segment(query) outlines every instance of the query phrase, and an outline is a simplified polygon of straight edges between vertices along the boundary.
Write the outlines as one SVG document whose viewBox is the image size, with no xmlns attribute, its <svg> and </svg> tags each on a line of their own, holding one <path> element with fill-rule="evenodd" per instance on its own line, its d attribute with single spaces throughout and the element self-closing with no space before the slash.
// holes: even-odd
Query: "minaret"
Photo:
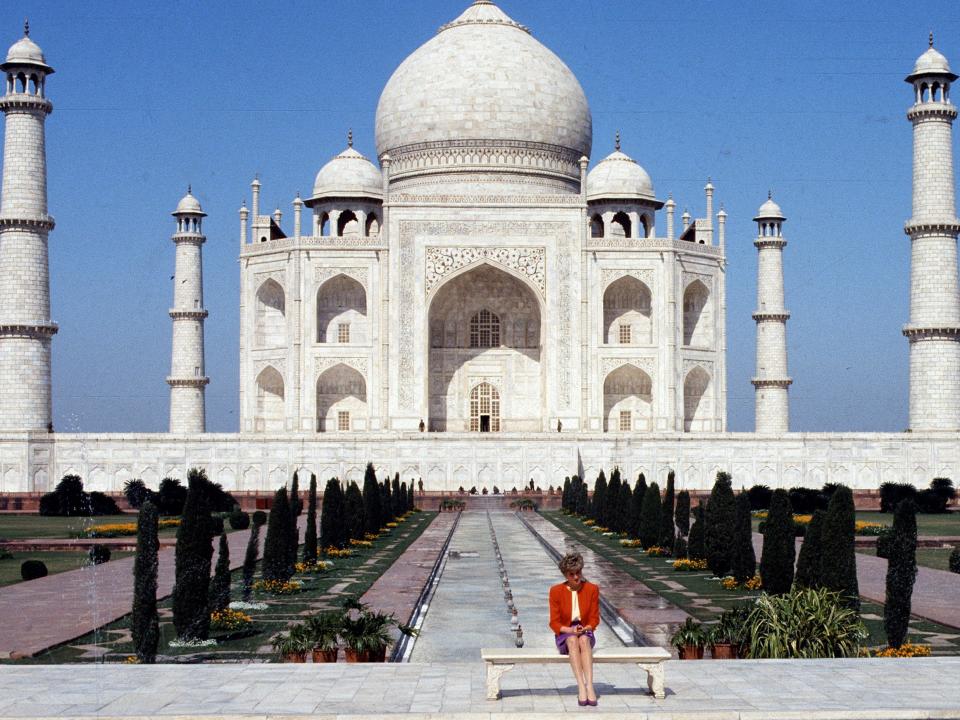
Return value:
<svg viewBox="0 0 960 720">
<path fill-rule="evenodd" d="M 917 60 L 913 71 L 905 80 L 914 87 L 914 104 L 906 114 L 913 126 L 913 214 L 904 229 L 911 239 L 911 282 L 909 323 L 902 329 L 910 344 L 909 427 L 911 431 L 955 431 L 960 429 L 960 296 L 958 292 L 957 237 L 960 227 L 956 215 L 952 152 L 952 124 L 958 113 L 949 98 L 950 83 L 958 78 L 951 71 L 946 58 L 934 48 L 932 32 L 929 47 Z"/>
<path fill-rule="evenodd" d="M 206 239 L 202 232 L 202 218 L 206 216 L 197 200 L 189 189 L 172 214 L 177 219 L 177 227 L 172 239 L 176 247 L 173 306 L 169 313 L 173 321 L 171 374 L 166 380 L 171 387 L 169 428 L 171 433 L 205 433 L 205 387 L 210 381 L 205 375 L 204 358 L 204 321 L 208 314 L 203 305 L 202 264 L 202 246 Z"/>
<path fill-rule="evenodd" d="M 758 223 L 758 236 L 754 243 L 758 250 L 758 273 L 757 286 L 758 308 L 753 317 L 757 324 L 756 375 L 752 381 L 756 393 L 755 416 L 755 431 L 759 433 L 784 433 L 789 431 L 788 389 L 792 382 L 787 373 L 786 322 L 790 315 L 784 308 L 784 289 L 782 255 L 786 242 L 782 235 L 782 224 L 785 220 L 780 207 L 769 197 L 753 220 Z"/>
<path fill-rule="evenodd" d="M 51 340 L 58 327 L 50 319 L 48 235 L 54 226 L 54 220 L 47 212 L 45 121 L 53 106 L 45 96 L 45 79 L 55 71 L 46 64 L 42 51 L 29 37 L 29 26 L 25 24 L 23 37 L 10 47 L 4 63 L 0 64 L 5 80 L 5 92 L 0 102 L 5 121 L 2 193 L 0 197 L 0 360 L 0 430 L 52 431 L 51 379 Z"/>
</svg>

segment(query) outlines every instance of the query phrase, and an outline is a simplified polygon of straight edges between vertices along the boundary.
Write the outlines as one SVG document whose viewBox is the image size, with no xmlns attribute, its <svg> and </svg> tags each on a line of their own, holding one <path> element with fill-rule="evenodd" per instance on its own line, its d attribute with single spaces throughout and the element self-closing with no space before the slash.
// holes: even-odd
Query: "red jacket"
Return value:
<svg viewBox="0 0 960 720">
<path fill-rule="evenodd" d="M 549 595 L 550 613 L 550 626 L 554 633 L 559 635 L 561 626 L 569 626 L 574 618 L 571 617 L 572 603 L 571 590 L 564 582 L 551 587 Z M 580 620 L 583 625 L 596 629 L 600 621 L 599 587 L 585 580 L 578 592 L 578 603 L 580 610 Z"/>
</svg>

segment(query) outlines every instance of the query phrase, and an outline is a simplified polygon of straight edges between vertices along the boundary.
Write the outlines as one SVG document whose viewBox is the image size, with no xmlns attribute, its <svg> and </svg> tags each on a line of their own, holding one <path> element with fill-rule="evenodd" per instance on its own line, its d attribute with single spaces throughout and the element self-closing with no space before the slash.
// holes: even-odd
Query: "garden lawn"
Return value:
<svg viewBox="0 0 960 720">
<path fill-rule="evenodd" d="M 702 623 L 714 621 L 719 613 L 715 608 L 726 610 L 738 603 L 756 598 L 760 593 L 743 590 L 725 590 L 718 579 L 714 579 L 708 571 L 673 571 L 671 558 L 649 558 L 641 548 L 622 548 L 617 537 L 607 537 L 595 532 L 578 518 L 555 511 L 542 511 L 541 515 L 576 540 L 607 559 L 658 594 L 684 610 Z M 946 635 L 953 639 L 936 640 L 944 644 L 933 647 L 933 655 L 960 655 L 960 636 L 955 629 L 913 617 L 910 624 L 910 640 L 924 642 L 925 637 Z M 866 643 L 869 647 L 886 646 L 886 638 L 883 626 L 883 605 L 863 600 L 861 616 L 870 635 Z M 681 589 L 671 588 L 667 583 L 682 585 Z"/>
<path fill-rule="evenodd" d="M 953 513 L 933 514 L 918 513 L 916 516 L 919 536 L 953 536 L 960 537 L 960 512 L 952 512 Z M 892 525 L 893 519 L 892 513 L 868 512 L 857 512 L 856 516 L 858 520 L 881 523 L 887 525 Z"/>
<path fill-rule="evenodd" d="M 169 597 L 159 603 L 161 638 L 158 650 L 158 662 L 182 660 L 200 662 L 276 660 L 271 645 L 271 637 L 293 623 L 302 621 L 306 614 L 339 605 L 345 597 L 353 596 L 360 597 L 389 568 L 434 519 L 435 512 L 417 512 L 375 541 L 372 548 L 355 548 L 351 558 L 332 558 L 333 568 L 326 573 L 296 574 L 293 579 L 303 582 L 302 591 L 295 594 L 278 596 L 254 592 L 250 601 L 266 603 L 269 607 L 264 610 L 243 610 L 256 621 L 252 630 L 232 634 L 211 632 L 211 637 L 219 640 L 216 646 L 204 648 L 171 648 L 168 643 L 176 638 Z M 49 650 L 36 657 L 17 661 L 28 664 L 46 664 L 88 662 L 123 662 L 134 653 L 129 633 L 129 615 L 60 647 Z M 241 600 L 242 568 L 232 572 L 231 601 Z M 255 577 L 260 578 L 260 562 Z"/>
<path fill-rule="evenodd" d="M 13 553 L 13 558 L 0 559 L 0 586 L 4 586 L 23 582 L 20 571 L 21 563 L 27 560 L 40 560 L 45 564 L 50 575 L 77 569 L 84 566 L 88 561 L 88 553 L 84 551 L 53 551 L 51 552 L 39 552 Z M 122 552 L 114 551 L 111 555 L 111 560 L 115 560 L 132 555 L 132 552 Z"/>
<path fill-rule="evenodd" d="M 137 522 L 137 513 L 89 517 L 55 517 L 35 515 L 14 515 L 0 514 L 0 540 L 45 539 L 70 539 L 80 537 L 84 530 L 93 526 L 109 524 L 128 524 Z M 173 537 L 176 533 L 176 527 L 160 530 L 160 537 Z M 229 522 L 225 522 L 225 528 L 230 532 Z"/>
</svg>

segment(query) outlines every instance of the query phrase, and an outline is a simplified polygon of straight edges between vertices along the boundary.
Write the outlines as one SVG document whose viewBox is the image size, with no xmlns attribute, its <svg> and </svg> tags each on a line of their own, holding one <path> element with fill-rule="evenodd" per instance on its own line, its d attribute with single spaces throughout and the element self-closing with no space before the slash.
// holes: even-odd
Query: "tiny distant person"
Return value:
<svg viewBox="0 0 960 720">
<path fill-rule="evenodd" d="M 554 633 L 557 647 L 560 653 L 568 656 L 578 687 L 578 705 L 583 706 L 597 706 L 597 698 L 593 683 L 592 650 L 596 642 L 594 633 L 600 622 L 599 587 L 583 578 L 583 557 L 578 553 L 568 553 L 557 564 L 566 581 L 551 587 L 549 593 L 550 615 L 550 626 Z"/>
</svg>

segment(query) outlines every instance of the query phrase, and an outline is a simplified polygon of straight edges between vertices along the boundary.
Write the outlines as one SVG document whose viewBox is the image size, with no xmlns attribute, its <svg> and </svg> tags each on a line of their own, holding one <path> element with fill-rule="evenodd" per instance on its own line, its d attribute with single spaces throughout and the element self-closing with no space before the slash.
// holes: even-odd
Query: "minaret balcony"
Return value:
<svg viewBox="0 0 960 720">
<path fill-rule="evenodd" d="M 781 378 L 777 379 L 773 378 L 754 378 L 750 381 L 757 389 L 768 388 L 788 388 L 793 383 L 792 378 Z"/>
<path fill-rule="evenodd" d="M 754 242 L 755 247 L 759 249 L 769 248 L 780 249 L 784 248 L 787 244 L 787 242 L 783 237 L 759 236 Z"/>
<path fill-rule="evenodd" d="M 929 118 L 935 118 L 937 117 L 952 120 L 956 118 L 958 113 L 956 106 L 950 103 L 940 102 L 927 102 L 911 106 L 907 112 L 907 118 L 912 121 L 916 119 Z"/>
<path fill-rule="evenodd" d="M 43 112 L 47 114 L 51 114 L 53 110 L 53 106 L 49 99 L 43 97 L 26 93 L 13 93 L 3 96 L 0 100 L 0 111 L 19 110 L 30 110 Z"/>
<path fill-rule="evenodd" d="M 172 234 L 171 239 L 176 243 L 195 244 L 199 245 L 204 243 L 206 239 L 204 235 L 200 233 L 190 231 L 192 232 L 179 232 Z"/>
<path fill-rule="evenodd" d="M 188 387 L 201 388 L 207 385 L 210 381 L 209 377 L 202 376 L 200 377 L 166 377 L 166 383 L 172 387 Z"/>
<path fill-rule="evenodd" d="M 790 317 L 790 313 L 784 309 L 780 311 L 758 311 L 752 314 L 752 318 L 758 322 L 769 321 L 786 322 Z"/>
<path fill-rule="evenodd" d="M 55 226 L 55 222 L 53 217 L 48 214 L 41 216 L 12 216 L 6 215 L 0 216 L 0 231 L 7 228 L 43 231 L 47 232 L 52 231 Z"/>
<path fill-rule="evenodd" d="M 171 308 L 168 313 L 171 318 L 175 320 L 202 320 L 209 316 L 207 309 L 181 309 Z"/>
<path fill-rule="evenodd" d="M 917 340 L 926 339 L 960 340 L 960 327 L 954 326 L 913 325 L 909 324 L 903 327 L 902 332 L 904 336 L 908 338 L 911 343 Z"/>
<path fill-rule="evenodd" d="M 50 321 L 45 323 L 4 323 L 0 324 L 0 337 L 14 337 L 34 339 L 50 338 L 57 333 L 59 328 L 56 323 Z"/>
<path fill-rule="evenodd" d="M 955 235 L 960 233 L 960 219 L 953 217 L 943 217 L 941 218 L 929 218 L 917 220 L 911 220 L 904 224 L 904 231 L 906 235 L 914 236 L 919 235 L 940 235 L 946 233 Z"/>
</svg>

